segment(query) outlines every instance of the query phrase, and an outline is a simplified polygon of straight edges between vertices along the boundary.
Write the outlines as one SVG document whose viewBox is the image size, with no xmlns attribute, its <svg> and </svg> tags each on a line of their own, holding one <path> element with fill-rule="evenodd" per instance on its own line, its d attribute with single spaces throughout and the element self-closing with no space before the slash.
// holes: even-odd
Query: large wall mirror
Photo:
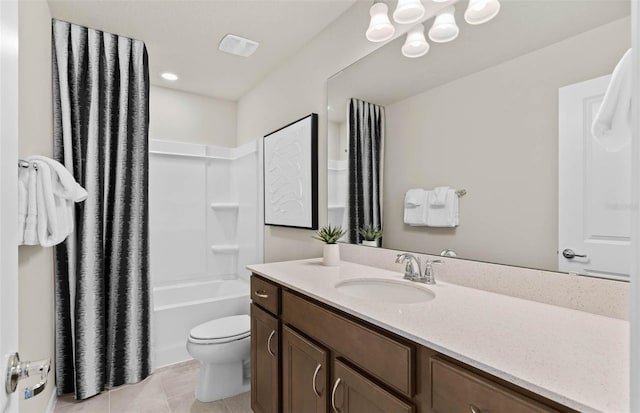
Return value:
<svg viewBox="0 0 640 413">
<path fill-rule="evenodd" d="M 343 242 L 362 243 L 362 234 L 356 230 L 369 225 L 382 231 L 382 238 L 364 245 L 437 254 L 455 255 L 460 258 L 617 279 L 628 279 L 630 252 L 630 143 L 610 145 L 592 136 L 591 125 L 607 88 L 613 70 L 631 45 L 630 1 L 589 1 L 503 0 L 501 12 L 494 20 L 479 26 L 466 25 L 462 17 L 467 1 L 456 3 L 456 19 L 460 28 L 459 37 L 450 43 L 434 44 L 425 56 L 409 60 L 400 53 L 405 37 L 397 38 L 328 79 L 328 223 L 349 229 Z M 459 192 L 457 226 L 413 226 L 405 223 L 407 192 L 412 189 L 432 190 L 441 186 Z M 564 250 L 573 250 L 575 256 L 566 259 Z M 424 23 L 428 31 L 432 21 Z"/>
</svg>

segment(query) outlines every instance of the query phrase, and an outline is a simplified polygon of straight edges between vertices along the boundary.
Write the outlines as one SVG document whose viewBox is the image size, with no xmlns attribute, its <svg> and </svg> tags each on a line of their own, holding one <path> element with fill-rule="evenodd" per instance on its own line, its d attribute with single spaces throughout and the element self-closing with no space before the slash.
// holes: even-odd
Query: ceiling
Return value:
<svg viewBox="0 0 640 413">
<path fill-rule="evenodd" d="M 459 37 L 450 43 L 438 44 L 431 43 L 431 48 L 427 55 L 414 59 L 404 58 L 400 52 L 405 36 L 395 39 L 336 75 L 329 81 L 329 118 L 336 122 L 344 121 L 346 114 L 346 103 L 349 98 L 355 97 L 384 106 L 424 91 L 507 61 L 629 15 L 631 3 L 627 0 L 501 0 L 501 11 L 495 19 L 483 25 L 473 26 L 466 24 L 462 16 L 467 5 L 465 0 L 456 5 L 456 20 L 460 28 Z M 428 30 L 433 22 L 428 20 L 424 25 Z"/>
<path fill-rule="evenodd" d="M 351 6 L 357 0 L 210 0 L 206 1 L 184 0 L 48 0 L 52 17 L 93 28 L 143 40 L 148 48 L 151 84 L 224 99 L 237 100 L 263 79 L 282 62 L 297 51 Z M 218 43 L 228 32 L 260 42 L 260 46 L 251 57 L 246 58 L 223 53 L 218 50 Z M 169 82 L 160 77 L 161 72 L 174 72 L 181 78 L 175 82 Z"/>
</svg>

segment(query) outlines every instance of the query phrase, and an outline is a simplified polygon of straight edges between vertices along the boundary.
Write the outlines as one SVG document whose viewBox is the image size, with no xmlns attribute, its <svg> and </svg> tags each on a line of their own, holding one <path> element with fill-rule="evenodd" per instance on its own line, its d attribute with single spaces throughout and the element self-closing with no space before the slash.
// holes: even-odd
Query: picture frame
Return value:
<svg viewBox="0 0 640 413">
<path fill-rule="evenodd" d="M 264 225 L 289 227 L 316 230 L 318 225 L 318 114 L 312 113 L 264 136 L 263 166 L 264 170 Z"/>
</svg>

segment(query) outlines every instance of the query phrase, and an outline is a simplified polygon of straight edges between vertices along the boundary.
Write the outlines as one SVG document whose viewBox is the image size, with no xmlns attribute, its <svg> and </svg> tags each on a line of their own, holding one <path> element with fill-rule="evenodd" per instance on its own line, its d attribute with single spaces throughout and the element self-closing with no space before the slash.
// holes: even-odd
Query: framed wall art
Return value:
<svg viewBox="0 0 640 413">
<path fill-rule="evenodd" d="M 311 229 L 318 229 L 318 158 L 317 154 L 318 136 L 318 114 L 311 114 L 264 136 L 264 202 L 265 224 L 269 225 Z"/>
</svg>

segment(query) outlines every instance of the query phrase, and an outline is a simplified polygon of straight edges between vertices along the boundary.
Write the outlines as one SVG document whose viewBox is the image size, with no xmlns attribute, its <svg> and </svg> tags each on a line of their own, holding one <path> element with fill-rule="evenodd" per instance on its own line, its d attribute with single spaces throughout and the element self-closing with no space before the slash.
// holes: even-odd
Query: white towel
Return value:
<svg viewBox="0 0 640 413">
<path fill-rule="evenodd" d="M 459 208 L 458 210 L 459 202 L 458 197 L 453 189 L 448 189 L 446 193 L 444 205 L 432 204 L 430 201 L 426 217 L 426 225 L 432 227 L 455 227 L 459 225 Z M 433 191 L 429 191 L 429 200 L 437 198 L 438 197 L 433 196 Z"/>
<path fill-rule="evenodd" d="M 447 191 L 448 193 L 449 187 L 447 186 L 440 186 L 442 187 L 437 187 L 430 191 L 429 199 L 429 203 L 431 207 L 436 206 L 444 206 L 446 201 Z"/>
<path fill-rule="evenodd" d="M 30 169 L 27 191 L 28 203 L 22 242 L 27 245 L 40 245 L 48 247 L 62 243 L 74 229 L 74 203 L 87 199 L 87 192 L 74 179 L 70 172 L 60 163 L 52 159 L 40 156 L 33 156 L 28 159 L 32 165 Z"/>
<path fill-rule="evenodd" d="M 24 231 L 21 237 L 23 245 L 38 245 L 38 239 L 37 226 L 38 222 L 37 197 L 37 173 L 34 167 L 30 166 L 27 170 L 28 171 L 27 192 L 27 211 L 25 221 Z"/>
<path fill-rule="evenodd" d="M 19 167 L 18 172 L 18 227 L 19 245 L 24 245 L 24 236 L 28 211 L 29 182 L 30 172 L 30 168 Z"/>
<path fill-rule="evenodd" d="M 614 69 L 611 79 L 606 91 L 601 105 L 597 113 L 594 118 L 591 129 L 592 134 L 603 147 L 609 152 L 617 152 L 629 143 L 631 136 L 631 119 L 630 115 L 631 101 L 632 75 L 631 48 L 623 56 Z"/>
<path fill-rule="evenodd" d="M 415 226 L 426 225 L 427 193 L 424 189 L 411 189 L 406 192 L 404 203 L 404 223 Z"/>
</svg>

